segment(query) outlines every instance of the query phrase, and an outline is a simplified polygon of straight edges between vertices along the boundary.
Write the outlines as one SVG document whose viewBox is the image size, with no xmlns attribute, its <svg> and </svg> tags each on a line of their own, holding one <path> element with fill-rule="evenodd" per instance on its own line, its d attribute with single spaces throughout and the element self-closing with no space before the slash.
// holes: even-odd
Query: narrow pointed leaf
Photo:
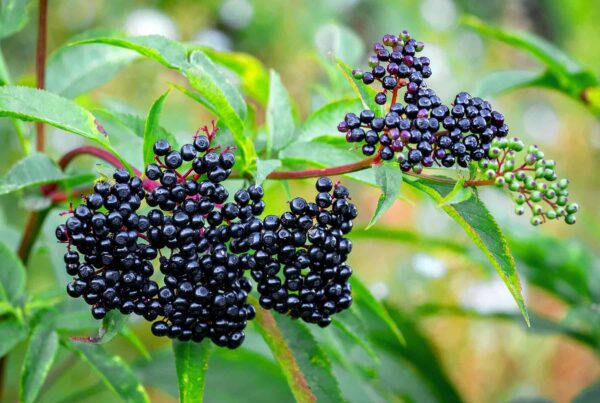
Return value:
<svg viewBox="0 0 600 403">
<path fill-rule="evenodd" d="M 362 81 L 354 79 L 352 75 L 352 69 L 342 61 L 338 59 L 337 62 L 338 67 L 350 85 L 353 90 L 359 97 L 362 101 L 364 108 L 370 109 L 378 116 L 382 117 L 384 114 L 383 107 L 375 103 L 374 98 L 377 93 L 372 87 L 363 84 Z"/>
<path fill-rule="evenodd" d="M 24 294 L 26 277 L 25 270 L 21 260 L 18 257 L 5 243 L 0 242 L 0 301 L 5 301 L 14 306 L 18 305 Z"/>
<path fill-rule="evenodd" d="M 372 169 L 375 171 L 375 179 L 377 184 L 381 189 L 382 193 L 379 198 L 375 211 L 367 227 L 367 229 L 373 226 L 384 213 L 394 204 L 400 193 L 400 186 L 402 182 L 402 174 L 400 170 L 396 165 L 386 164 L 374 165 Z"/>
<path fill-rule="evenodd" d="M 23 29 L 27 22 L 28 18 L 28 13 L 27 8 L 31 0 L 2 0 L 0 3 L 0 39 L 7 37 Z"/>
<path fill-rule="evenodd" d="M 99 345 L 95 345 L 63 340 L 65 347 L 72 351 L 90 366 L 98 375 L 107 387 L 123 400 L 127 402 L 151 402 L 144 388 L 132 370 L 120 357 L 111 355 Z"/>
<path fill-rule="evenodd" d="M 269 91 L 269 76 L 263 64 L 257 59 L 249 54 L 236 52 L 225 52 L 206 47 L 201 48 L 213 62 L 227 68 L 235 73 L 240 77 L 243 91 L 264 105 L 267 103 Z"/>
<path fill-rule="evenodd" d="M 469 199 L 473 196 L 473 189 L 470 187 L 464 187 L 464 179 L 458 179 L 453 188 L 447 195 L 442 198 L 438 204 L 439 207 L 450 204 L 456 204 L 465 201 Z"/>
<path fill-rule="evenodd" d="M 270 160 L 256 159 L 256 168 L 255 183 L 259 185 L 263 182 L 270 173 L 274 171 L 281 166 L 281 160 Z"/>
<path fill-rule="evenodd" d="M 269 100 L 267 106 L 266 116 L 267 136 L 266 152 L 268 156 L 272 155 L 272 152 L 276 152 L 290 143 L 293 138 L 294 132 L 294 123 L 289 95 L 278 73 L 271 69 L 270 74 L 270 79 Z"/>
<path fill-rule="evenodd" d="M 471 199 L 455 204 L 440 207 L 462 227 L 475 244 L 485 255 L 505 283 L 509 291 L 515 300 L 525 320 L 529 325 L 529 320 L 523 297 L 521 293 L 521 287 L 514 258 L 511 253 L 507 242 L 500 228 L 483 203 L 477 198 L 469 198 Z M 424 179 L 420 179 L 409 183 L 411 185 L 427 194 L 438 203 L 453 190 L 453 185 Z"/>
<path fill-rule="evenodd" d="M 359 111 L 363 108 L 362 102 L 356 98 L 345 98 L 327 104 L 318 109 L 309 116 L 299 131 L 298 141 L 309 141 L 313 139 L 327 135 L 336 135 L 343 139 L 344 135 L 337 132 L 337 126 L 343 119 L 346 113 L 351 112 L 355 113 Z"/>
<path fill-rule="evenodd" d="M 23 363 L 20 382 L 20 400 L 23 402 L 34 402 L 52 366 L 58 349 L 59 343 L 58 333 L 43 325 L 39 325 L 34 329 L 30 339 L 25 357 Z"/>
<path fill-rule="evenodd" d="M 122 314 L 118 311 L 113 310 L 108 312 L 101 324 L 96 334 L 88 337 L 71 337 L 70 339 L 74 341 L 96 344 L 104 344 L 110 341 L 118 334 L 128 321 L 129 317 L 126 315 Z"/>
<path fill-rule="evenodd" d="M 148 114 L 144 128 L 143 158 L 144 165 L 154 162 L 154 157 L 153 146 L 156 141 L 160 139 L 160 129 L 159 131 L 160 115 L 165 101 L 171 90 L 168 90 L 160 96 L 153 104 Z"/>
<path fill-rule="evenodd" d="M 178 381 L 179 397 L 181 403 L 201 403 L 203 400 L 205 381 L 205 377 L 208 366 L 208 361 L 212 346 L 208 341 L 202 343 L 188 342 L 181 342 L 174 339 L 173 346 Z"/>
<path fill-rule="evenodd" d="M 65 178 L 63 173 L 54 161 L 44 154 L 33 153 L 29 155 L 12 166 L 10 170 L 4 176 L 0 178 L 0 195 L 10 193 L 28 187 L 49 183 L 56 182 Z"/>
<path fill-rule="evenodd" d="M 27 337 L 27 329 L 21 320 L 15 316 L 12 315 L 8 316 L 4 316 L 0 321 L 0 342 L 0 357 L 2 357 L 15 347 L 16 345 Z"/>
</svg>

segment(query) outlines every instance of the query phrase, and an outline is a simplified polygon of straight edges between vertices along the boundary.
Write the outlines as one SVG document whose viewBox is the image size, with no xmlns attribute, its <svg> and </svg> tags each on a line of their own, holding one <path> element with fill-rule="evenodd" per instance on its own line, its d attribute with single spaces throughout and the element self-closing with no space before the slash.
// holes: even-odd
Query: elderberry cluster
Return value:
<svg viewBox="0 0 600 403">
<path fill-rule="evenodd" d="M 229 148 L 222 151 L 212 144 L 216 130 L 204 129 L 205 135 L 196 135 L 192 144 L 186 144 L 176 150 L 166 140 L 158 140 L 153 146 L 154 162 L 147 165 L 144 180 L 130 175 L 126 169 L 117 169 L 113 177 L 114 183 L 99 181 L 84 203 L 66 212 L 73 215 L 56 229 L 57 238 L 68 245 L 65 261 L 67 273 L 75 278 L 66 288 L 71 297 L 83 297 L 92 308 L 93 317 L 101 320 L 111 308 L 126 314 L 136 313 L 151 323 L 153 335 L 197 342 L 207 339 L 222 347 L 238 348 L 244 340 L 247 322 L 255 318 L 256 310 L 247 300 L 253 284 L 244 272 L 249 271 L 258 284 L 261 305 L 322 326 L 329 324 L 331 315 L 351 306 L 351 290 L 347 281 L 353 271 L 344 263 L 353 245 L 343 236 L 351 230 L 357 209 L 348 201 L 348 190 L 339 184 L 334 187 L 330 179 L 322 177 L 317 183 L 318 195 L 315 204 L 296 197 L 291 203 L 291 213 L 259 219 L 265 208 L 263 188 L 255 185 L 236 191 L 231 201 L 223 182 L 228 180 L 236 158 Z M 158 282 L 151 279 L 156 259 L 162 276 Z M 143 214 L 138 211 L 144 198 L 150 209 Z M 283 264 L 286 278 L 283 284 L 277 276 Z"/>
<path fill-rule="evenodd" d="M 263 308 L 289 314 L 292 318 L 300 318 L 309 323 L 315 323 L 322 327 L 328 326 L 331 322 L 331 315 L 348 308 L 352 303 L 351 287 L 348 281 L 352 273 L 351 267 L 345 263 L 352 248 L 352 242 L 345 237 L 352 229 L 352 221 L 357 215 L 357 209 L 349 200 L 348 188 L 338 184 L 334 186 L 330 178 L 322 177 L 316 183 L 317 194 L 314 202 L 308 202 L 303 198 L 294 198 L 290 203 L 290 210 L 279 217 L 274 215 L 266 216 L 263 223 L 263 232 L 254 243 L 257 248 L 254 257 L 256 265 L 251 272 L 253 279 L 258 283 L 257 289 L 260 294 L 259 302 Z"/>
<path fill-rule="evenodd" d="M 368 156 L 375 155 L 378 160 L 397 160 L 402 171 L 412 171 L 419 173 L 425 168 L 435 165 L 446 167 L 459 166 L 466 168 L 470 162 L 487 159 L 492 139 L 507 137 L 508 129 L 501 113 L 493 110 L 489 102 L 464 92 L 459 93 L 450 107 L 444 104 L 432 89 L 428 88 L 424 79 L 431 77 L 430 60 L 426 57 L 419 57 L 414 54 L 423 49 L 423 44 L 410 38 L 409 32 L 403 31 L 399 36 L 385 35 L 382 42 L 374 45 L 375 54 L 368 59 L 371 72 L 353 71 L 353 76 L 368 85 L 378 82 L 383 89 L 375 97 L 375 102 L 382 105 L 389 104 L 386 116 L 379 117 L 371 110 L 362 111 L 359 116 L 352 113 L 346 114 L 344 121 L 338 125 L 338 130 L 346 135 L 347 142 L 362 143 L 362 153 Z M 405 104 L 396 101 L 403 90 Z M 392 92 L 391 102 L 387 102 L 388 92 Z"/>
<path fill-rule="evenodd" d="M 117 169 L 113 177 L 116 183 L 112 184 L 102 180 L 95 184 L 93 193 L 88 196 L 83 204 L 70 211 L 72 216 L 56 228 L 56 238 L 62 242 L 68 242 L 70 248 L 64 256 L 66 271 L 74 280 L 67 285 L 67 293 L 74 298 L 81 297 L 91 306 L 94 318 L 101 320 L 109 310 L 117 309 L 126 314 L 134 312 L 144 315 L 147 311 L 147 302 L 157 295 L 158 289 L 157 283 L 150 279 L 154 271 L 151 261 L 157 256 L 157 249 L 140 239 L 150 226 L 148 218 L 137 213 L 145 194 L 140 178 L 131 176 L 125 169 Z M 72 250 L 73 245 L 77 251 Z"/>
</svg>

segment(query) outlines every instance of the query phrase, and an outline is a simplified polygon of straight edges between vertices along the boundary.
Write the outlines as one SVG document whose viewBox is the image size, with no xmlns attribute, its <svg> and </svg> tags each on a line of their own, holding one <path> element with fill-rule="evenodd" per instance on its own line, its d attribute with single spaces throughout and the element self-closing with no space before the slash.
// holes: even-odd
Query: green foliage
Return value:
<svg viewBox="0 0 600 403">
<path fill-rule="evenodd" d="M 23 29 L 28 20 L 27 8 L 31 0 L 4 0 L 0 2 L 0 39 L 7 37 Z"/>
<path fill-rule="evenodd" d="M 26 278 L 25 269 L 19 257 L 4 243 L 0 241 L 0 261 L 2 261 L 2 265 L 0 265 L 0 301 L 5 302 L 14 307 L 21 305 L 25 290 L 25 280 Z"/>
<path fill-rule="evenodd" d="M 205 343 L 194 343 L 174 341 L 173 344 L 179 389 L 179 396 L 180 402 L 186 403 L 203 402 L 205 375 L 208 367 L 208 363 L 212 345 Z"/>
<path fill-rule="evenodd" d="M 402 173 L 396 166 L 380 164 L 374 167 L 376 184 L 381 188 L 382 193 L 379 198 L 375 211 L 367 227 L 367 229 L 375 224 L 387 209 L 388 209 L 394 204 L 400 193 L 400 187 L 402 180 Z"/>
<path fill-rule="evenodd" d="M 59 346 L 59 341 L 58 334 L 53 330 L 48 328 L 44 325 L 40 323 L 33 331 L 28 346 L 27 352 L 24 359 L 23 368 L 21 373 L 20 392 L 20 400 L 24 402 L 34 402 L 51 368 Z"/>
<path fill-rule="evenodd" d="M 266 119 L 267 133 L 266 152 L 267 156 L 284 148 L 291 142 L 294 132 L 294 123 L 289 96 L 282 82 L 280 77 L 275 71 L 271 70 L 270 75 L 270 83 L 269 98 L 267 106 Z"/>
<path fill-rule="evenodd" d="M 148 114 L 144 128 L 143 157 L 144 166 L 154 162 L 153 155 L 154 157 L 153 146 L 156 141 L 160 139 L 159 122 L 161 112 L 166 99 L 170 91 L 167 91 L 154 102 Z"/>
</svg>

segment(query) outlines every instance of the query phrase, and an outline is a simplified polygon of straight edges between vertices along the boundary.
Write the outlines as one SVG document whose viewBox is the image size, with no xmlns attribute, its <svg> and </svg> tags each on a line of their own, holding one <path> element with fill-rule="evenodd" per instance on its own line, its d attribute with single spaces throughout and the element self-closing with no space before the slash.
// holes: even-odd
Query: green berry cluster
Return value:
<svg viewBox="0 0 600 403">
<path fill-rule="evenodd" d="M 479 167 L 489 181 L 493 180 L 496 186 L 513 192 L 513 199 L 516 205 L 515 210 L 516 215 L 523 215 L 527 207 L 532 211 L 531 224 L 537 226 L 549 220 L 564 218 L 566 224 L 573 224 L 577 221 L 575 214 L 579 208 L 578 204 L 568 202 L 568 179 L 558 179 L 554 169 L 556 164 L 554 160 L 545 159 L 544 153 L 534 144 L 527 149 L 522 161 L 518 161 L 518 157 L 523 156 L 521 152 L 525 150 L 525 146 L 522 141 L 517 138 L 495 138 L 488 152 L 490 160 L 484 159 L 479 162 Z"/>
</svg>

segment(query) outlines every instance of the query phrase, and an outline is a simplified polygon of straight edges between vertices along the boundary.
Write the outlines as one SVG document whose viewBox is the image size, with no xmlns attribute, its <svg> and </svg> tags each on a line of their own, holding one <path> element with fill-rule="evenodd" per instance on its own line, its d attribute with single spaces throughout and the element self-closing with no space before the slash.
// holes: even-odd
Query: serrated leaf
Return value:
<svg viewBox="0 0 600 403">
<path fill-rule="evenodd" d="M 178 380 L 179 398 L 180 402 L 185 403 L 200 403 L 203 401 L 205 381 L 205 377 L 208 366 L 208 361 L 212 346 L 207 340 L 203 343 L 187 342 L 181 342 L 174 339 L 173 347 L 175 358 L 175 362 Z"/>
<path fill-rule="evenodd" d="M 310 115 L 308 117 L 299 132 L 298 141 L 309 141 L 322 136 L 331 135 L 336 135 L 344 139 L 343 135 L 337 132 L 337 124 L 342 121 L 346 113 L 351 112 L 358 113 L 363 107 L 362 102 L 357 98 L 347 98 L 338 100 L 327 104 L 318 109 Z"/>
<path fill-rule="evenodd" d="M 0 357 L 2 357 L 15 347 L 16 345 L 27 337 L 27 329 L 21 320 L 15 316 L 11 315 L 0 319 Z"/>
<path fill-rule="evenodd" d="M 364 284 L 355 276 L 353 276 L 350 281 L 352 286 L 354 298 L 359 303 L 371 312 L 375 316 L 384 322 L 395 336 L 400 345 L 405 345 L 405 340 L 400 331 L 392 319 L 384 306 L 378 301 L 375 298 Z"/>
<path fill-rule="evenodd" d="M 255 182 L 258 186 L 265 180 L 270 173 L 274 171 L 281 166 L 281 160 L 270 160 L 256 159 L 256 169 Z"/>
<path fill-rule="evenodd" d="M 270 156 L 290 143 L 293 138 L 294 130 L 294 123 L 289 95 L 278 73 L 271 69 L 270 74 L 269 100 L 267 106 L 266 116 L 267 138 L 266 148 L 267 156 Z"/>
<path fill-rule="evenodd" d="M 153 104 L 148 114 L 145 125 L 144 130 L 143 157 L 144 165 L 148 165 L 154 161 L 154 157 L 153 146 L 159 138 L 160 133 L 158 129 L 160 120 L 160 115 L 165 101 L 171 90 L 168 90 L 160 96 Z"/>
<path fill-rule="evenodd" d="M 151 402 L 144 388 L 129 366 L 120 357 L 111 355 L 99 345 L 71 342 L 73 341 L 63 340 L 64 346 L 73 352 L 89 365 L 98 375 L 109 389 L 117 395 L 123 400 L 129 402 Z"/>
<path fill-rule="evenodd" d="M 269 312 L 260 308 L 256 312 L 256 321 L 257 327 L 263 338 L 273 354 L 286 378 L 288 384 L 297 402 L 314 402 L 316 397 L 295 357 L 294 353 L 288 344 L 273 315 Z M 255 306 L 257 301 L 253 298 L 249 296 Z"/>
<path fill-rule="evenodd" d="M 339 69 L 347 80 L 353 90 L 359 97 L 362 101 L 364 107 L 371 110 L 379 117 L 384 117 L 384 110 L 382 106 L 375 103 L 374 98 L 377 93 L 374 89 L 358 80 L 355 80 L 352 74 L 352 69 L 341 60 L 337 59 L 336 62 Z"/>
<path fill-rule="evenodd" d="M 102 323 L 97 332 L 96 335 L 85 337 L 71 337 L 70 339 L 74 341 L 95 344 L 104 344 L 110 341 L 118 334 L 128 321 L 129 317 L 126 315 L 122 314 L 118 311 L 113 310 L 108 312 L 104 319 L 103 317 Z"/>
<path fill-rule="evenodd" d="M 27 8 L 31 0 L 2 0 L 0 3 L 0 39 L 7 37 L 21 30 L 26 25 L 28 18 Z"/>
<path fill-rule="evenodd" d="M 134 36 L 125 38 L 113 37 L 100 37 L 77 41 L 70 44 L 71 46 L 98 43 L 125 48 L 136 52 L 146 57 L 154 60 L 169 68 L 181 70 L 188 65 L 187 50 L 183 45 L 178 42 L 159 35 L 150 35 L 146 36 Z"/>
<path fill-rule="evenodd" d="M 264 105 L 267 103 L 269 91 L 269 76 L 263 64 L 257 58 L 245 53 L 219 51 L 208 47 L 202 47 L 202 49 L 213 62 L 227 68 L 235 73 L 240 77 L 243 91 Z"/>
<path fill-rule="evenodd" d="M 402 174 L 400 169 L 396 165 L 386 164 L 382 164 L 378 165 L 374 165 L 372 168 L 375 174 L 375 179 L 377 184 L 381 189 L 382 193 L 379 198 L 375 211 L 367 227 L 367 229 L 373 226 L 384 213 L 394 204 L 400 193 L 400 186 L 402 182 Z"/>
<path fill-rule="evenodd" d="M 439 207 L 446 205 L 456 204 L 467 200 L 473 197 L 473 188 L 464 186 L 465 180 L 461 178 L 456 181 L 452 190 L 437 203 Z"/>
<path fill-rule="evenodd" d="M 477 198 L 470 199 L 456 204 L 442 206 L 443 210 L 461 226 L 479 249 L 483 252 L 502 279 L 516 302 L 525 320 L 529 325 L 529 319 L 521 291 L 521 287 L 514 258 L 511 253 L 507 242 L 500 228 L 483 203 Z M 428 194 L 432 199 L 438 203 L 453 190 L 453 185 L 424 179 L 419 179 L 410 183 L 410 185 Z"/>
<path fill-rule="evenodd" d="M 19 305 L 24 294 L 26 277 L 25 268 L 22 262 L 16 254 L 4 243 L 0 242 L 0 272 L 0 300 L 8 301 L 11 305 L 15 306 Z"/>
<path fill-rule="evenodd" d="M 115 155 L 128 168 L 128 162 L 119 156 L 110 143 L 99 124 L 90 112 L 70 100 L 46 91 L 27 87 L 13 86 L 2 86 L 0 90 L 0 117 L 5 116 L 27 121 L 33 121 L 45 123 L 58 128 L 84 137 L 100 145 Z"/>
<path fill-rule="evenodd" d="M 143 139 L 146 121 L 146 117 L 104 109 L 93 110 L 103 124 L 107 121 L 123 130 L 127 130 L 129 134 L 131 134 Z M 159 138 L 167 139 L 172 146 L 177 144 L 176 138 L 173 133 L 161 126 L 158 126 L 154 129 L 157 130 Z"/>
<path fill-rule="evenodd" d="M 48 58 L 46 68 L 46 89 L 50 91 L 68 98 L 72 98 L 101 86 L 109 81 L 126 66 L 136 59 L 137 55 L 127 50 L 98 44 L 86 46 L 63 46 L 54 51 Z M 96 30 L 77 35 L 78 38 L 96 36 L 102 34 Z M 101 32 L 106 35 L 114 35 L 114 32 Z"/>
<path fill-rule="evenodd" d="M 53 364 L 59 345 L 59 341 L 58 334 L 53 330 L 41 324 L 35 327 L 30 338 L 21 373 L 19 393 L 21 402 L 34 402 Z"/>
<path fill-rule="evenodd" d="M 244 122 L 247 112 L 247 108 L 245 102 L 237 90 L 204 53 L 194 50 L 190 56 L 190 62 L 191 66 L 185 70 L 185 74 L 191 86 L 196 90 L 213 105 L 216 114 L 229 129 L 242 154 L 242 159 L 245 163 L 247 168 L 257 155 L 253 144 L 250 138 L 245 136 L 244 130 L 245 130 Z"/>
<path fill-rule="evenodd" d="M 64 178 L 64 174 L 53 160 L 44 154 L 35 153 L 28 156 L 13 165 L 9 171 L 4 176 L 0 178 L 0 195 L 7 194 L 25 188 L 58 181 Z"/>
</svg>

